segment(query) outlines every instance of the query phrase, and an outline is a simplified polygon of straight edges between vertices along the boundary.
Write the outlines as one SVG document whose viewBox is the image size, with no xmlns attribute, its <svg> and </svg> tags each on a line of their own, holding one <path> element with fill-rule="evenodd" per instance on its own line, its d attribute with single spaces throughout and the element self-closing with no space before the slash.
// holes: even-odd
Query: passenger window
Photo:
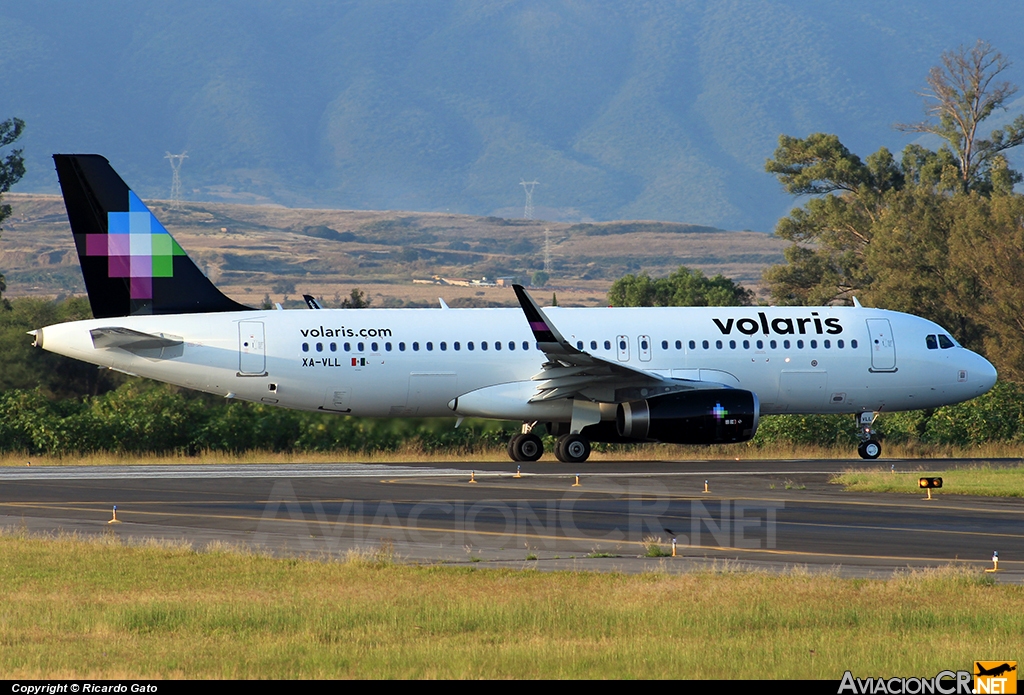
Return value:
<svg viewBox="0 0 1024 695">
<path fill-rule="evenodd" d="M 937 339 L 935 335 L 927 335 L 926 338 L 926 343 L 927 349 L 933 350 L 938 349 Z"/>
<path fill-rule="evenodd" d="M 591 350 L 597 350 L 598 346 L 597 341 L 591 341 L 590 346 Z"/>
<path fill-rule="evenodd" d="M 469 341 L 467 344 L 467 349 L 471 351 L 474 350 L 474 345 L 473 341 Z"/>
<path fill-rule="evenodd" d="M 502 349 L 501 342 L 499 341 L 495 341 L 494 346 L 495 350 L 499 351 Z"/>
<path fill-rule="evenodd" d="M 756 347 L 758 350 L 762 350 L 764 348 L 764 344 L 762 340 L 757 340 L 756 343 Z"/>
<path fill-rule="evenodd" d="M 392 351 L 392 345 L 390 342 L 386 342 L 385 345 L 385 350 L 389 352 Z"/>
<path fill-rule="evenodd" d="M 843 349 L 844 347 L 844 341 L 840 339 L 840 340 L 837 341 L 837 346 L 839 349 Z"/>
<path fill-rule="evenodd" d="M 380 350 L 379 349 L 378 343 L 374 342 L 372 343 L 371 344 L 371 352 L 376 353 Z"/>
<path fill-rule="evenodd" d="M 331 352 L 336 352 L 337 350 L 337 344 L 333 342 L 329 344 L 329 347 Z"/>
<path fill-rule="evenodd" d="M 815 349 L 817 348 L 817 341 L 815 340 L 811 340 L 810 343 L 810 348 Z"/>
<path fill-rule="evenodd" d="M 829 349 L 831 346 L 830 340 L 827 340 L 827 339 L 823 341 L 823 344 L 824 348 Z"/>
<path fill-rule="evenodd" d="M 669 346 L 667 340 L 663 340 L 662 343 L 662 349 L 667 350 Z"/>
<path fill-rule="evenodd" d="M 439 347 L 441 351 L 446 351 L 447 349 L 447 344 L 444 340 L 439 343 Z"/>
<path fill-rule="evenodd" d="M 420 347 L 418 342 L 414 342 L 413 341 L 412 346 L 413 351 L 419 351 Z M 348 344 L 346 344 L 346 352 L 348 349 Z"/>
<path fill-rule="evenodd" d="M 641 349 L 646 351 L 647 349 L 648 351 L 648 341 L 646 340 L 642 340 L 641 343 Z"/>
<path fill-rule="evenodd" d="M 357 345 L 358 352 L 364 352 L 365 348 L 364 343 L 360 342 Z"/>
<path fill-rule="evenodd" d="M 404 352 L 406 349 L 406 345 L 404 342 L 400 342 L 399 345 L 399 350 Z"/>
<path fill-rule="evenodd" d="M 457 341 L 453 343 L 453 346 L 454 350 L 459 351 L 461 348 L 460 342 Z"/>
<path fill-rule="evenodd" d="M 949 337 L 943 334 L 939 334 L 938 338 L 940 347 L 943 349 L 953 348 L 955 345 Z"/>
<path fill-rule="evenodd" d="M 749 340 L 744 340 L 742 344 L 744 349 L 750 349 L 750 344 Z"/>
<path fill-rule="evenodd" d="M 524 351 L 529 350 L 529 345 L 528 341 L 523 341 L 522 344 L 522 348 Z"/>
<path fill-rule="evenodd" d="M 626 348 L 626 342 L 623 340 L 621 340 L 619 344 L 619 349 L 621 350 L 625 350 Z"/>
<path fill-rule="evenodd" d="M 609 350 L 611 349 L 611 345 L 610 341 L 606 340 L 604 342 L 604 348 L 605 350 Z"/>
<path fill-rule="evenodd" d="M 855 349 L 858 347 L 858 343 L 857 340 L 854 339 L 850 341 L 850 346 Z"/>
<path fill-rule="evenodd" d="M 682 349 L 682 341 L 676 339 L 675 343 L 675 347 L 678 351 Z"/>
<path fill-rule="evenodd" d="M 730 349 L 736 349 L 737 345 L 735 340 L 731 340 L 730 339 L 729 344 Z"/>
<path fill-rule="evenodd" d="M 705 340 L 703 341 L 702 342 L 702 347 L 705 349 L 709 349 L 709 341 Z"/>
<path fill-rule="evenodd" d="M 433 349 L 433 343 L 430 341 L 428 341 L 425 346 L 427 351 L 432 351 Z"/>
<path fill-rule="evenodd" d="M 584 344 L 583 341 L 577 341 L 577 349 L 581 350 L 581 352 L 584 348 Z"/>
<path fill-rule="evenodd" d="M 303 343 L 302 346 L 302 351 L 304 352 L 308 352 L 309 350 L 309 344 L 307 343 Z"/>
<path fill-rule="evenodd" d="M 716 348 L 718 349 L 722 349 L 723 347 L 723 343 L 721 340 L 717 340 L 716 343 Z"/>
<path fill-rule="evenodd" d="M 696 346 L 695 341 L 691 340 L 692 341 L 689 341 L 688 345 L 691 350 L 695 349 Z"/>
<path fill-rule="evenodd" d="M 802 340 L 797 340 L 797 341 L 796 345 L 798 349 L 803 349 L 804 347 L 804 341 Z"/>
<path fill-rule="evenodd" d="M 783 344 L 784 349 L 790 349 L 791 347 L 791 343 L 789 340 L 785 340 L 784 339 Z"/>
<path fill-rule="evenodd" d="M 508 346 L 510 351 L 514 351 L 515 349 L 515 345 L 514 341 L 509 341 Z"/>
<path fill-rule="evenodd" d="M 776 349 L 777 347 L 777 341 L 775 340 L 771 340 L 769 344 L 771 349 Z"/>
<path fill-rule="evenodd" d="M 488 348 L 488 343 L 485 341 L 484 340 L 481 344 L 481 350 L 482 350 L 486 351 Z"/>
<path fill-rule="evenodd" d="M 323 345 L 322 343 L 318 343 L 317 342 L 316 347 L 317 352 L 322 352 L 323 350 Z"/>
</svg>

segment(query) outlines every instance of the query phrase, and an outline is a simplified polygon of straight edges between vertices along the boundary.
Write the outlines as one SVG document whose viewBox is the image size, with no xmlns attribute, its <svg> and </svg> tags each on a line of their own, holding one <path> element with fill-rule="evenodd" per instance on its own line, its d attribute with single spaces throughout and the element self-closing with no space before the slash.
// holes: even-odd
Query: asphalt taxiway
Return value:
<svg viewBox="0 0 1024 695">
<path fill-rule="evenodd" d="M 386 552 L 403 562 L 460 563 L 545 569 L 684 571 L 699 567 L 824 571 L 859 577 L 888 576 L 895 572 L 960 563 L 979 569 L 990 568 L 994 550 L 999 554 L 998 582 L 1024 582 L 1024 504 L 1020 500 L 940 494 L 928 502 L 920 495 L 850 493 L 829 482 L 834 473 L 860 467 L 905 470 L 944 465 L 934 461 L 779 461 L 592 462 L 574 467 L 546 461 L 521 465 L 498 463 L 94 466 L 0 468 L 0 527 L 39 533 L 115 534 L 128 540 L 156 538 L 188 542 L 199 548 L 218 541 L 283 554 L 336 558 L 351 551 Z M 118 523 L 110 524 L 115 504 Z"/>
</svg>

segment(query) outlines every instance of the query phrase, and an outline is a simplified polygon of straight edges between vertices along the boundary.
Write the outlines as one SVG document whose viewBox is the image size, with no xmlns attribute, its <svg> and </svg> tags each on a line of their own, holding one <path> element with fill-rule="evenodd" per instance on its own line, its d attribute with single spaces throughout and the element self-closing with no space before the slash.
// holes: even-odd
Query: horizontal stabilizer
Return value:
<svg viewBox="0 0 1024 695">
<path fill-rule="evenodd" d="M 104 327 L 90 330 L 94 347 L 99 348 L 118 348 L 133 352 L 144 350 L 155 350 L 183 345 L 181 339 L 145 333 L 121 327 Z"/>
</svg>

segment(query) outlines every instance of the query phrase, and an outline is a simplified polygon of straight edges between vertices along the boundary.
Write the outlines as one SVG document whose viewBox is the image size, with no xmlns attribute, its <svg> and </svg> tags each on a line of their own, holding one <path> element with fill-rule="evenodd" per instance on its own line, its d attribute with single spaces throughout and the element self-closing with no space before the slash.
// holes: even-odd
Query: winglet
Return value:
<svg viewBox="0 0 1024 695">
<path fill-rule="evenodd" d="M 514 290 L 537 342 L 541 350 L 546 353 L 557 352 L 567 354 L 574 354 L 580 352 L 569 344 L 553 325 L 527 291 L 520 285 L 513 285 Z"/>
<path fill-rule="evenodd" d="M 312 295 L 306 294 L 302 294 L 303 298 L 307 305 L 309 309 L 314 310 L 318 310 L 322 309 L 318 301 Z"/>
</svg>

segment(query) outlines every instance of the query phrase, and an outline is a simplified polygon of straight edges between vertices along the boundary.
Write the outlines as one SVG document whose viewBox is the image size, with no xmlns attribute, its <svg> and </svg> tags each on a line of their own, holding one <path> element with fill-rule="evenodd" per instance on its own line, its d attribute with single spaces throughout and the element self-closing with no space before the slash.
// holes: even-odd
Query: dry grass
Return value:
<svg viewBox="0 0 1024 695">
<path fill-rule="evenodd" d="M 943 668 L 967 668 L 975 657 L 1011 658 L 1024 626 L 1024 592 L 1020 587 L 991 585 L 980 575 L 961 568 L 903 575 L 889 581 L 846 580 L 797 570 L 785 576 L 740 572 L 724 565 L 703 573 L 630 575 L 397 566 L 376 551 L 360 552 L 341 562 L 276 559 L 232 547 L 214 547 L 200 553 L 183 544 L 122 545 L 114 536 L 91 541 L 65 536 L 46 539 L 0 534 L 0 671 L 8 678 L 287 678 L 369 677 L 374 678 L 839 678 L 846 668 L 860 674 L 931 675 Z"/>
<path fill-rule="evenodd" d="M 481 446 L 472 450 L 427 451 L 415 441 L 393 451 L 361 452 L 340 451 L 326 452 L 279 452 L 252 450 L 236 453 L 217 451 L 204 451 L 194 456 L 173 453 L 163 454 L 135 454 L 108 452 L 64 456 L 15 453 L 0 454 L 0 466 L 24 466 L 29 462 L 34 466 L 86 465 L 233 464 L 328 463 L 349 462 L 372 463 L 400 463 L 413 462 L 447 464 L 466 464 L 474 462 L 510 462 L 504 447 Z M 590 458 L 594 461 L 607 461 L 796 460 L 846 460 L 858 458 L 853 447 L 827 447 L 778 443 L 759 446 L 748 444 L 704 446 L 656 445 L 615 446 L 605 451 L 595 450 Z M 885 445 L 886 458 L 877 462 L 879 469 L 889 471 L 890 463 L 887 459 L 905 460 L 958 459 L 969 460 L 992 459 L 1021 459 L 1021 446 L 1011 443 L 992 443 L 974 447 L 963 447 L 928 445 Z M 557 463 L 549 452 L 540 463 Z"/>
</svg>

